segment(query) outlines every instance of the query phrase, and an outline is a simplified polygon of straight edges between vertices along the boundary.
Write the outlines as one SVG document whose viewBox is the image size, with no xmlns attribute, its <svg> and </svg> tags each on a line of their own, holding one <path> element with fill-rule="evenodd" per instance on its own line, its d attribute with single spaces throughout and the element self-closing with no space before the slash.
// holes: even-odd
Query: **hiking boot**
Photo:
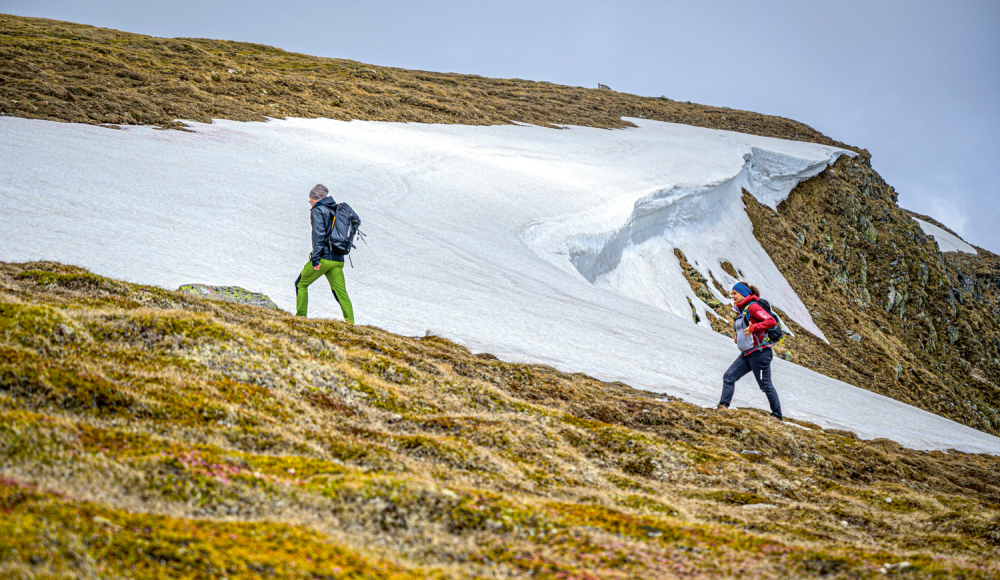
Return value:
<svg viewBox="0 0 1000 580">
<path fill-rule="evenodd" d="M 720 411 L 725 411 L 729 409 L 729 406 L 721 404 L 720 404 L 713 408 L 713 410 Z"/>
<path fill-rule="evenodd" d="M 770 416 L 778 420 L 783 422 L 783 417 L 772 412 Z"/>
</svg>

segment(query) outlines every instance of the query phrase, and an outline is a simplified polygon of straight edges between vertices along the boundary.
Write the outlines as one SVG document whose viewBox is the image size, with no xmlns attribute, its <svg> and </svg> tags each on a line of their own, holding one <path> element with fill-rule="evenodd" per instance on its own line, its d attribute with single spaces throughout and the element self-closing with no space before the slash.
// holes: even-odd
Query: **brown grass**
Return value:
<svg viewBox="0 0 1000 580">
<path fill-rule="evenodd" d="M 539 366 L 503 363 L 436 337 L 406 338 L 381 331 L 118 282 L 56 263 L 0 264 L 0 509 L 5 509 L 0 569 L 13 573 L 61 573 L 83 565 L 141 577 L 210 576 L 205 570 L 252 576 L 267 568 L 288 576 L 296 566 L 320 577 L 334 567 L 384 577 L 434 576 L 654 578 L 685 576 L 869 576 L 885 563 L 909 562 L 919 574 L 985 577 L 997 573 L 1000 461 L 992 456 L 907 450 L 888 440 L 858 441 L 852 434 L 776 422 L 755 409 L 717 413 L 629 388 Z M 288 544 L 265 543 L 276 537 L 300 538 Z M 764 502 L 777 508 L 743 508 Z"/>
<path fill-rule="evenodd" d="M 208 122 L 212 119 L 252 121 L 289 117 L 483 125 L 523 122 L 546 126 L 565 124 L 610 128 L 631 126 L 622 117 L 643 118 L 842 146 L 807 126 L 787 119 L 748 112 L 614 92 L 514 79 L 498 79 L 381 67 L 340 59 L 314 57 L 256 44 L 200 39 L 164 39 L 58 21 L 0 15 L 0 113 L 21 117 L 96 124 L 144 124 L 175 128 L 184 126 L 176 119 Z"/>
</svg>

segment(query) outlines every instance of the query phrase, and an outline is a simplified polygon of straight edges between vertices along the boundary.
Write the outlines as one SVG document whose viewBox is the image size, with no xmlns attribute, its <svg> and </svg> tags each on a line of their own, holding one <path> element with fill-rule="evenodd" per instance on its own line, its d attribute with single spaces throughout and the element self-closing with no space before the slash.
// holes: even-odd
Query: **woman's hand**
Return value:
<svg viewBox="0 0 1000 580">
<path fill-rule="evenodd" d="M 745 330 L 744 328 L 743 334 L 746 336 L 751 336 L 753 333 L 753 326 L 755 325 L 750 324 Z"/>
</svg>

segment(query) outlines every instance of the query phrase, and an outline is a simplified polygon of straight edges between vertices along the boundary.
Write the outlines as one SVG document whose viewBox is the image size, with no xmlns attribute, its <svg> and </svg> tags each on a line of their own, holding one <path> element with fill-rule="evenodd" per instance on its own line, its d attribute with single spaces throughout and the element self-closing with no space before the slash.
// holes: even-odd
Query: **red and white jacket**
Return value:
<svg viewBox="0 0 1000 580">
<path fill-rule="evenodd" d="M 745 356 L 762 349 L 771 347 L 771 342 L 765 341 L 766 335 L 766 331 L 773 328 L 777 325 L 777 321 L 759 304 L 759 296 L 752 295 L 747 297 L 742 301 L 734 306 L 740 317 L 746 315 L 753 338 L 753 347 L 743 352 Z"/>
</svg>

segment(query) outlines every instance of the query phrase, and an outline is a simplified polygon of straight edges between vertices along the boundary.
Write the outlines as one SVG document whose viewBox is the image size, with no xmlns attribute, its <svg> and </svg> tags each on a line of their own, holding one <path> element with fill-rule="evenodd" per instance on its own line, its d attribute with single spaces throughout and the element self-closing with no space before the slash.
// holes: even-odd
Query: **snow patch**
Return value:
<svg viewBox="0 0 1000 580">
<path fill-rule="evenodd" d="M 940 227 L 928 222 L 916 218 L 912 218 L 918 223 L 925 234 L 934 238 L 941 252 L 962 252 L 977 255 L 977 250 L 963 240 Z"/>
<path fill-rule="evenodd" d="M 358 321 L 412 337 L 431 332 L 509 361 L 534 362 L 675 396 L 706 406 L 718 402 L 723 372 L 739 354 L 730 339 L 693 324 L 685 296 L 692 295 L 670 248 L 681 247 L 694 267 L 728 285 L 718 261 L 730 260 L 791 315 L 798 300 L 754 239 L 738 193 L 744 186 L 773 208 L 793 185 L 844 152 L 836 148 L 642 120 L 635 129 L 611 130 L 575 127 L 559 130 L 528 126 L 463 126 L 290 119 L 265 123 L 191 123 L 193 134 L 133 127 L 114 132 L 92 126 L 2 117 L 0 125 L 0 261 L 47 259 L 83 266 L 99 274 L 170 288 L 193 281 L 263 291 L 285 310 L 294 308 L 293 282 L 310 252 L 308 189 L 323 182 L 336 200 L 349 201 L 363 220 L 369 243 L 352 253 L 355 268 L 345 273 Z M 828 427 L 853 430 L 862 438 L 887 437 L 914 448 L 1000 453 L 999 439 L 777 359 L 772 372 L 786 415 Z M 340 309 L 321 279 L 311 288 L 310 315 L 340 318 Z M 766 401 L 749 377 L 738 385 L 733 405 L 766 408 Z M 804 327 L 812 322 L 806 312 L 793 315 Z"/>
</svg>

